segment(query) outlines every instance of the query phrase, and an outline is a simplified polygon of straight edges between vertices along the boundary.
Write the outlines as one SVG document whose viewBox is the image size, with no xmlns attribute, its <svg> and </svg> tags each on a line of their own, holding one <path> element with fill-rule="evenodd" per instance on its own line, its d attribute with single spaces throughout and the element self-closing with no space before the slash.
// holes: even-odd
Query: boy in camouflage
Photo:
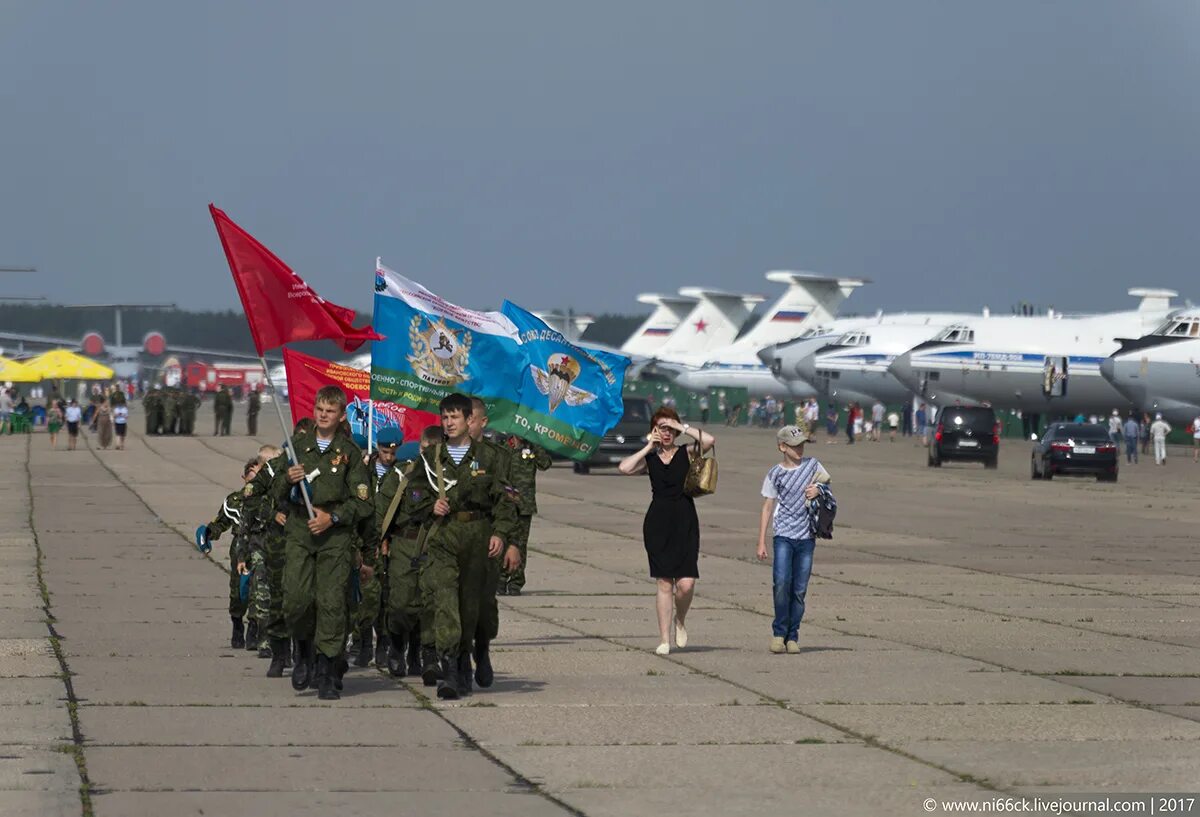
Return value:
<svg viewBox="0 0 1200 817">
<path fill-rule="evenodd" d="M 426 545 L 429 561 L 423 579 L 430 591 L 433 608 L 433 636 L 443 676 L 437 687 L 438 698 L 456 699 L 470 691 L 472 641 L 478 622 L 488 559 L 498 557 L 505 549 L 506 538 L 511 536 L 517 519 L 510 486 L 501 477 L 505 464 L 494 450 L 471 441 L 467 424 L 473 410 L 469 397 L 453 393 L 442 400 L 440 407 L 446 443 L 425 451 L 418 458 L 394 525 L 402 530 L 427 524 Z"/>
<path fill-rule="evenodd" d="M 424 669 L 436 666 L 436 655 L 432 640 L 432 608 L 427 605 L 422 591 L 421 578 L 428 561 L 421 529 L 415 520 L 430 515 L 437 493 L 419 490 L 409 493 L 409 480 L 417 463 L 415 459 L 399 469 L 391 469 L 398 476 L 394 496 L 401 497 L 401 502 L 393 511 L 391 501 L 380 521 L 381 528 L 384 532 L 383 545 L 388 554 L 389 585 L 385 619 L 391 645 L 387 661 L 389 673 L 394 677 L 424 673 Z M 423 431 L 419 443 L 421 452 L 442 443 L 444 436 L 440 426 L 431 426 Z M 406 518 L 413 521 L 401 523 L 401 509 L 407 503 Z M 386 518 L 387 510 L 392 510 L 392 519 Z M 436 683 L 436 673 L 431 673 L 432 682 Z"/>
<path fill-rule="evenodd" d="M 324 387 L 316 393 L 313 433 L 297 433 L 291 442 L 299 461 L 277 476 L 271 488 L 278 503 L 289 508 L 285 529 L 284 614 L 300 653 L 292 674 L 292 687 L 300 692 L 316 680 L 320 700 L 337 700 L 343 670 L 347 623 L 346 598 L 358 522 L 374 513 L 370 498 L 370 479 L 360 450 L 344 428 L 346 397 L 338 387 Z M 308 493 L 315 512 L 310 519 L 300 490 Z"/>
<path fill-rule="evenodd" d="M 218 540 L 225 531 L 230 530 L 234 531 L 235 536 L 229 550 L 230 559 L 229 576 L 229 601 L 228 610 L 232 625 L 230 645 L 234 649 L 244 649 L 246 645 L 244 618 L 246 614 L 248 605 L 241 597 L 240 588 L 240 576 L 237 559 L 238 547 L 237 536 L 242 520 L 242 511 L 244 491 L 240 490 L 229 493 L 213 520 L 206 525 L 205 538 L 211 541 Z M 260 466 L 257 457 L 245 464 L 243 471 L 243 481 L 248 484 L 253 480 Z M 258 625 L 254 625 L 255 633 Z"/>
<path fill-rule="evenodd" d="M 243 489 L 241 521 L 237 543 L 238 573 L 251 575 L 248 617 L 257 623 L 257 640 L 247 636 L 246 650 L 257 649 L 259 658 L 272 658 L 271 639 L 287 635 L 282 625 L 281 599 L 274 599 L 280 592 L 272 593 L 272 584 L 282 572 L 283 544 L 283 529 L 277 518 L 274 501 L 268 492 L 256 493 L 253 478 Z M 279 458 L 282 452 L 274 446 L 261 446 L 257 459 L 261 471 L 273 476 L 276 467 L 270 462 Z"/>
<path fill-rule="evenodd" d="M 498 591 L 500 595 L 519 596 L 526 582 L 527 556 L 528 543 L 533 515 L 537 515 L 536 492 L 537 472 L 548 470 L 552 465 L 551 456 L 544 449 L 514 435 L 510 435 L 505 441 L 511 453 L 510 479 L 518 494 L 518 521 L 513 543 L 519 548 L 520 560 L 516 568 L 503 574 Z"/>
</svg>

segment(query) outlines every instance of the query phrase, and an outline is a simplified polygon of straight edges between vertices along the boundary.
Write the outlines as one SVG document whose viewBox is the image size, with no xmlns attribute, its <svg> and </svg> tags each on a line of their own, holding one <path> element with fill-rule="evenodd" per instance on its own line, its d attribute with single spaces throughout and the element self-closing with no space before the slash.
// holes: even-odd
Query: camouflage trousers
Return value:
<svg viewBox="0 0 1200 817">
<path fill-rule="evenodd" d="M 497 637 L 499 630 L 499 612 L 497 598 L 497 592 L 502 570 L 502 556 L 490 557 L 485 555 L 484 576 L 480 601 L 479 616 L 475 632 L 475 639 L 491 642 Z"/>
<path fill-rule="evenodd" d="M 470 654 L 478 622 L 487 571 L 487 547 L 491 532 L 490 520 L 484 519 L 465 521 L 451 519 L 434 523 L 428 535 L 427 547 L 429 561 L 423 577 L 432 607 L 432 642 L 439 653 Z"/>
<path fill-rule="evenodd" d="M 375 625 L 377 621 L 386 616 L 386 607 L 385 596 L 387 592 L 387 573 L 384 569 L 385 560 L 381 557 L 376 560 L 373 577 L 361 585 L 361 600 L 353 617 L 352 624 L 355 631 Z"/>
<path fill-rule="evenodd" d="M 240 590 L 240 577 L 237 560 L 235 554 L 235 548 L 231 543 L 230 554 L 229 587 L 229 603 L 228 610 L 230 617 L 239 620 L 245 617 L 248 609 L 248 602 L 241 599 Z"/>
<path fill-rule="evenodd" d="M 248 602 L 247 617 L 259 624 L 259 647 L 269 647 L 269 640 L 267 630 L 270 619 L 271 594 L 269 572 L 266 554 L 262 550 L 256 549 L 251 552 L 247 565 L 250 575 L 250 590 Z"/>
<path fill-rule="evenodd" d="M 267 636 L 273 638 L 288 638 L 290 634 L 283 614 L 285 553 L 285 541 L 282 535 L 268 537 L 265 554 L 268 592 L 267 616 L 265 622 L 265 631 Z M 263 623 L 260 619 L 260 632 L 263 631 Z"/>
<path fill-rule="evenodd" d="M 420 615 L 423 605 L 421 589 L 421 578 L 429 556 L 421 557 L 419 539 L 396 536 L 390 543 L 388 590 L 384 617 L 389 631 L 399 634 L 416 632 L 420 626 Z"/>
<path fill-rule="evenodd" d="M 515 571 L 504 573 L 500 579 L 509 587 L 519 589 L 523 588 L 526 582 L 526 567 L 529 537 L 533 515 L 520 514 L 518 518 L 518 524 L 511 542 L 506 544 L 517 544 L 521 558 L 521 564 Z"/>
<path fill-rule="evenodd" d="M 302 641 L 313 641 L 316 650 L 330 659 L 340 656 L 345 646 L 348 584 L 352 562 L 352 539 L 348 532 L 335 529 L 315 537 L 308 531 L 304 514 L 294 512 L 288 517 L 283 586 L 283 612 L 291 636 Z"/>
</svg>

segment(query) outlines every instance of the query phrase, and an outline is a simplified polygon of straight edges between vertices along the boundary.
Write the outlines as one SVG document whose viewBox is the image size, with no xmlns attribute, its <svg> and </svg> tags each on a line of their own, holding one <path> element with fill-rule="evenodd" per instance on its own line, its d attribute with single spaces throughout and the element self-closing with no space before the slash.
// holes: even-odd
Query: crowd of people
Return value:
<svg viewBox="0 0 1200 817">
<path fill-rule="evenodd" d="M 292 453 L 264 446 L 243 468 L 243 487 L 227 496 L 215 518 L 196 532 L 202 550 L 227 530 L 235 535 L 230 551 L 231 647 L 252 650 L 271 661 L 266 675 L 280 678 L 291 665 L 291 686 L 298 692 L 315 686 L 320 700 L 338 699 L 349 664 L 385 666 L 392 676 L 418 675 L 444 699 L 456 699 L 494 683 L 490 646 L 499 633 L 498 595 L 520 595 L 525 584 L 528 536 L 536 507 L 536 473 L 552 464 L 546 451 L 514 435 L 489 435 L 487 409 L 481 400 L 454 393 L 441 401 L 441 425 L 425 429 L 413 458 L 398 463 L 399 435 L 382 430 L 374 451 L 365 455 L 346 425 L 346 395 L 334 386 L 318 392 L 312 417 L 300 419 L 291 439 Z"/>
</svg>

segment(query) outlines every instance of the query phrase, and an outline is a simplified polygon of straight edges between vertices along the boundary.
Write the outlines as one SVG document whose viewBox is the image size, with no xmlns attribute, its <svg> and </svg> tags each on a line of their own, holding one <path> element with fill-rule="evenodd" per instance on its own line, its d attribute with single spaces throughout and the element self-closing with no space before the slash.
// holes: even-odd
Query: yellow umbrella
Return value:
<svg viewBox="0 0 1200 817">
<path fill-rule="evenodd" d="M 0 356 L 0 383 L 7 382 L 18 382 L 27 383 L 40 382 L 43 376 L 32 370 L 25 364 Z"/>
<path fill-rule="evenodd" d="M 101 380 L 111 380 L 114 375 L 114 370 L 65 349 L 54 349 L 24 362 L 25 366 L 46 379 Z"/>
</svg>

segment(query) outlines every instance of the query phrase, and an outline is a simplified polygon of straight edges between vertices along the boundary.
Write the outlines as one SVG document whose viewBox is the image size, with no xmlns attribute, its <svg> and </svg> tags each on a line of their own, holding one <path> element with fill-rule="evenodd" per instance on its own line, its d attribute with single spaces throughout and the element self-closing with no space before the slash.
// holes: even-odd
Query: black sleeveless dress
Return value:
<svg viewBox="0 0 1200 817">
<path fill-rule="evenodd" d="M 681 448 L 675 454 L 669 464 L 664 464 L 655 452 L 646 455 L 647 470 L 651 485 L 653 497 L 643 523 L 644 542 L 649 561 L 650 575 L 655 578 L 673 579 L 682 578 L 698 578 L 699 526 L 694 500 L 682 492 L 688 470 L 688 451 Z"/>
</svg>

